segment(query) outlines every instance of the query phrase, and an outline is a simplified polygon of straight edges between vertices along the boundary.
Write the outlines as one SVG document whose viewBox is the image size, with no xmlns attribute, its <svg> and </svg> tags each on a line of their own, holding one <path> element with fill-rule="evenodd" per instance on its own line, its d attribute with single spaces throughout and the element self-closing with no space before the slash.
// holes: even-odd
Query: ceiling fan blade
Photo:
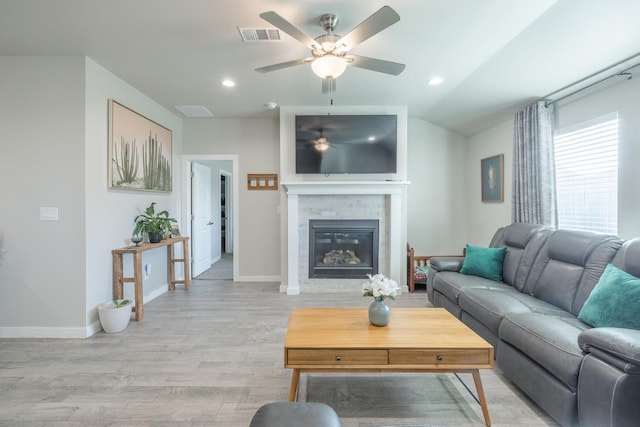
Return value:
<svg viewBox="0 0 640 427">
<path fill-rule="evenodd" d="M 259 14 L 260 17 L 295 39 L 304 45 L 312 49 L 319 44 L 312 38 L 300 30 L 275 12 L 273 10 Z"/>
<path fill-rule="evenodd" d="M 405 64 L 372 58 L 356 55 L 349 55 L 347 58 L 349 65 L 378 72 L 394 75 L 398 75 L 405 69 Z"/>
<path fill-rule="evenodd" d="M 369 38 L 387 28 L 400 20 L 400 16 L 389 6 L 384 6 L 365 20 L 336 42 L 336 46 L 343 44 L 349 50 Z"/>
<path fill-rule="evenodd" d="M 322 79 L 322 92 L 323 94 L 330 93 L 334 93 L 336 90 L 336 79 Z"/>
<path fill-rule="evenodd" d="M 303 59 L 294 60 L 263 67 L 257 68 L 254 70 L 259 72 L 264 73 L 270 72 L 286 68 L 304 64 L 312 61 L 314 58 L 301 58 Z"/>
</svg>

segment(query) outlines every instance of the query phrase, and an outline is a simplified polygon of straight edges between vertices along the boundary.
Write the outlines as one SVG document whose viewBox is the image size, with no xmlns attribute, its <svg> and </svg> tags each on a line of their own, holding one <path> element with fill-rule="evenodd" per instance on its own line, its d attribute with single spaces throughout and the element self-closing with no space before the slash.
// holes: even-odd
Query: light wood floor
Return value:
<svg viewBox="0 0 640 427">
<path fill-rule="evenodd" d="M 368 306 L 370 298 L 347 294 L 308 294 L 289 296 L 278 293 L 278 284 L 236 283 L 228 281 L 195 280 L 187 293 L 180 287 L 146 304 L 144 321 L 133 321 L 125 331 L 112 335 L 100 333 L 86 340 L 52 339 L 0 339 L 0 426 L 177 426 L 246 427 L 256 410 L 264 403 L 287 400 L 291 371 L 283 368 L 283 344 L 290 308 L 304 306 Z M 489 408 L 494 426 L 540 426 L 555 425 L 496 371 L 482 371 Z M 342 420 L 344 427 L 422 424 L 434 421 L 413 418 L 407 406 L 388 407 L 388 416 L 373 418 L 364 413 Z M 412 294 L 404 293 L 391 306 L 426 307 L 426 297 L 423 289 Z M 475 412 L 465 423 L 447 423 L 447 415 L 444 411 L 438 424 L 482 426 L 480 408 L 468 397 L 464 397 Z"/>
</svg>

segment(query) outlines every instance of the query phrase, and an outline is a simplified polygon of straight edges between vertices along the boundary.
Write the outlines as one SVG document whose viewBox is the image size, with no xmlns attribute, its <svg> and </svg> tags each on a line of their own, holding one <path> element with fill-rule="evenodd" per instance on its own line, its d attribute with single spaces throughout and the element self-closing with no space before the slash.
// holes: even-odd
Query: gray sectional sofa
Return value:
<svg viewBox="0 0 640 427">
<path fill-rule="evenodd" d="M 433 305 L 446 308 L 495 347 L 496 364 L 513 382 L 563 426 L 602 427 L 628 427 L 640 425 L 640 330 L 617 327 L 593 327 L 578 318 L 581 310 L 609 263 L 636 277 L 640 277 L 640 239 L 625 241 L 617 237 L 587 232 L 554 229 L 532 224 L 513 224 L 498 229 L 488 247 L 505 247 L 501 282 L 460 272 L 465 258 L 432 258 L 427 284 L 428 298 Z M 630 301 L 619 310 L 634 310 L 640 301 Z"/>
</svg>

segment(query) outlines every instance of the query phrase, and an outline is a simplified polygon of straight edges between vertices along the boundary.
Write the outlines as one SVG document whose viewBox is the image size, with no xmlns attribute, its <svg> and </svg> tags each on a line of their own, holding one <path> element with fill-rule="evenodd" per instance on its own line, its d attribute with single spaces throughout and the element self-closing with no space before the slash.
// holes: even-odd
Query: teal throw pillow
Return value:
<svg viewBox="0 0 640 427">
<path fill-rule="evenodd" d="M 608 263 L 604 272 L 577 316 L 582 321 L 594 327 L 617 327 L 633 329 L 640 329 L 640 293 L 640 279 Z"/>
<path fill-rule="evenodd" d="M 466 253 L 460 273 L 470 275 L 474 275 L 497 281 L 502 281 L 502 272 L 503 262 L 506 250 L 506 247 L 491 248 L 466 245 Z"/>
</svg>

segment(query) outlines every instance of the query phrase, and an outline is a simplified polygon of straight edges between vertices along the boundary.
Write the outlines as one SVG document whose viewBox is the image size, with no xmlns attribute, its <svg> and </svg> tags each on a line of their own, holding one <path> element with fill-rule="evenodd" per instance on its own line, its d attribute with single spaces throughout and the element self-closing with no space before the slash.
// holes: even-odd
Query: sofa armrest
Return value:
<svg viewBox="0 0 640 427">
<path fill-rule="evenodd" d="M 432 257 L 430 260 L 430 265 L 432 270 L 437 271 L 452 271 L 457 272 L 461 269 L 464 259 L 463 257 Z"/>
<path fill-rule="evenodd" d="M 634 371 L 640 367 L 640 330 L 621 328 L 600 327 L 587 330 L 579 334 L 578 339 L 578 344 L 585 352 L 594 353 L 594 355 L 603 354 L 613 356 L 625 362 L 636 365 Z"/>
</svg>

